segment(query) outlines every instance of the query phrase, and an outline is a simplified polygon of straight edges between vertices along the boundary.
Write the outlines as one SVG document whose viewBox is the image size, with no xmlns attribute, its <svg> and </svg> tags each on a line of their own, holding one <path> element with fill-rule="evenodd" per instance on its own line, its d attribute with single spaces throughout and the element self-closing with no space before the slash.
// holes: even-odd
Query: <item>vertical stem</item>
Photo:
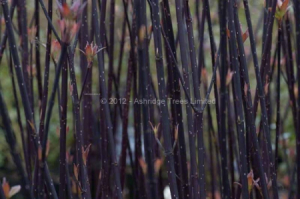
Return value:
<svg viewBox="0 0 300 199">
<path fill-rule="evenodd" d="M 215 177 L 214 159 L 212 142 L 213 142 L 211 133 L 210 131 L 212 130 L 209 130 L 209 148 L 210 154 L 209 152 L 210 156 L 209 155 L 210 159 L 210 174 L 211 180 L 210 178 L 211 182 L 211 191 L 212 199 L 215 199 L 215 180 L 214 175 Z M 208 128 L 212 128 L 211 126 Z"/>
<path fill-rule="evenodd" d="M 82 96 L 84 95 L 88 79 L 89 79 L 91 69 L 92 65 L 92 63 L 90 63 L 88 67 L 87 65 L 87 69 L 85 73 L 84 78 L 82 85 L 82 87 L 79 98 L 79 102 L 81 102 Z M 86 143 L 88 143 L 88 140 L 85 140 Z M 85 106 L 84 106 L 85 108 L 87 107 Z"/>
<path fill-rule="evenodd" d="M 61 101 L 60 106 L 61 110 L 60 127 L 60 158 L 59 162 L 60 176 L 59 180 L 60 184 L 59 189 L 59 198 L 61 199 L 65 199 L 66 197 L 66 187 L 67 189 L 66 182 L 66 176 L 67 178 L 66 171 L 66 142 L 67 112 L 67 105 L 68 85 L 68 68 L 66 58 L 65 60 L 62 69 L 61 93 Z"/>
<path fill-rule="evenodd" d="M 229 149 L 229 155 L 230 169 L 231 185 L 234 185 L 235 179 L 235 171 L 234 166 L 235 162 L 238 162 L 238 160 L 235 161 L 234 157 L 238 158 L 234 153 L 236 150 L 236 142 L 234 128 L 234 122 L 233 118 L 234 118 L 232 109 L 232 105 L 231 101 L 229 97 L 230 96 L 229 93 L 230 91 L 228 86 L 227 91 L 228 91 L 227 94 L 226 99 L 228 111 L 227 112 L 227 117 L 228 133 L 229 139 L 228 137 Z M 231 193 L 234 197 L 235 195 L 235 186 L 232 186 L 231 189 Z"/>
<path fill-rule="evenodd" d="M 91 83 L 92 73 L 92 65 L 87 62 L 86 56 L 82 53 L 80 53 L 80 66 L 82 75 L 82 79 L 83 85 L 79 99 L 80 103 L 82 97 L 82 110 L 83 118 L 82 116 L 83 124 L 83 129 L 85 129 L 86 130 L 84 134 L 84 141 L 83 145 L 86 147 L 91 143 L 93 130 L 92 127 L 92 117 L 91 113 L 92 109 L 92 97 L 89 95 L 84 95 L 84 91 L 87 93 L 91 93 L 91 89 L 92 85 Z M 87 44 L 92 38 L 89 39 L 89 34 L 88 15 L 88 6 L 86 5 L 83 9 L 81 16 L 81 26 L 79 34 L 79 49 L 84 50 Z M 85 0 L 81 2 L 83 3 L 87 3 L 87 0 Z"/>
<path fill-rule="evenodd" d="M 40 45 L 34 45 L 35 47 L 35 53 L 36 63 L 36 67 L 37 75 L 36 73 L 37 78 L 37 82 L 39 98 L 39 104 L 43 103 L 42 102 L 43 96 L 43 92 L 41 72 L 41 67 L 40 56 L 41 58 L 40 51 Z M 40 27 L 39 20 L 40 22 L 39 7 L 39 0 L 35 0 L 35 19 L 36 33 L 35 37 L 37 41 L 40 41 Z"/>
<path fill-rule="evenodd" d="M 228 68 L 227 65 L 227 40 L 226 29 L 227 31 L 226 21 L 227 1 L 220 1 L 220 36 L 221 39 L 220 44 L 221 60 L 220 75 L 220 81 L 221 86 L 220 91 L 220 129 L 221 127 L 219 135 L 220 137 L 220 147 L 222 171 L 222 184 L 223 190 L 222 197 L 226 199 L 231 198 L 231 193 L 228 176 L 228 170 L 226 169 L 227 165 L 226 141 L 226 108 L 227 104 L 226 99 L 226 91 L 227 93 L 226 84 L 226 76 Z"/>
<path fill-rule="evenodd" d="M 276 174 L 278 171 L 278 145 L 281 128 L 281 124 L 280 119 L 281 121 L 280 108 L 280 79 L 281 67 L 280 63 L 281 55 L 281 22 L 279 22 L 278 25 L 279 26 L 278 31 L 278 40 L 277 47 L 278 45 L 277 56 L 277 72 L 276 91 L 276 130 L 275 149 L 275 164 Z M 275 60 L 274 61 L 275 63 Z"/>
<path fill-rule="evenodd" d="M 114 65 L 114 34 L 115 16 L 115 0 L 110 0 L 110 15 L 109 28 L 110 32 L 109 41 L 109 62 L 108 87 L 108 97 L 111 98 L 112 96 L 112 91 L 114 68 L 113 63 Z"/>
</svg>

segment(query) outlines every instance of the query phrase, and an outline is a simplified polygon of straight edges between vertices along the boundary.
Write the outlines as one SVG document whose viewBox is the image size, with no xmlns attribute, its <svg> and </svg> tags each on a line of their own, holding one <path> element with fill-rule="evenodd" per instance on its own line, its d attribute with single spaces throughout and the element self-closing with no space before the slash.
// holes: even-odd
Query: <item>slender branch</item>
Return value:
<svg viewBox="0 0 300 199">
<path fill-rule="evenodd" d="M 91 71 L 90 67 L 92 67 L 92 63 L 91 62 L 87 68 L 86 73 L 84 77 L 84 82 L 83 80 L 82 88 L 80 94 L 79 101 L 80 103 L 84 92 L 84 89 L 85 91 L 87 81 L 90 74 L 90 69 Z"/>
<path fill-rule="evenodd" d="M 67 189 L 66 182 L 66 176 L 67 178 L 66 169 L 66 143 L 67 115 L 67 105 L 68 85 L 68 66 L 66 61 L 66 57 L 65 56 L 64 63 L 62 68 L 62 72 L 61 93 L 61 101 L 60 106 L 61 110 L 60 125 L 60 155 L 59 160 L 60 158 L 59 164 L 60 174 L 59 183 L 60 181 L 59 192 L 59 198 L 61 199 L 65 199 L 66 197 L 66 187 Z"/>
<path fill-rule="evenodd" d="M 275 164 L 276 174 L 278 171 L 278 149 L 279 139 L 281 128 L 280 119 L 281 121 L 280 108 L 280 82 L 281 66 L 280 62 L 281 56 L 281 23 L 279 23 L 278 34 L 278 40 L 277 47 L 278 45 L 277 56 L 277 71 L 276 90 L 276 130 L 275 149 Z M 275 60 L 274 61 L 275 63 Z"/>
<path fill-rule="evenodd" d="M 59 35 L 58 37 L 58 33 L 57 33 L 55 28 L 53 24 L 52 23 L 52 18 L 49 16 L 44 3 L 43 0 L 39 0 L 40 4 L 45 16 L 47 19 L 48 23 L 52 30 L 56 38 L 61 45 L 62 45 L 62 40 L 61 42 Z"/>
</svg>

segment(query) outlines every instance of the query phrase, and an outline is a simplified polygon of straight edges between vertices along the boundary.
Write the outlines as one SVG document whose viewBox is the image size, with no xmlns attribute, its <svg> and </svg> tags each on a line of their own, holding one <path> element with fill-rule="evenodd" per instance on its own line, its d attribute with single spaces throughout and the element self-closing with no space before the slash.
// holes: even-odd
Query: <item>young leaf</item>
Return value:
<svg viewBox="0 0 300 199">
<path fill-rule="evenodd" d="M 79 165 L 74 165 L 76 164 L 73 165 L 74 175 L 75 177 L 78 182 L 78 178 L 79 174 L 78 171 L 79 173 L 79 167 L 78 169 Z"/>
<path fill-rule="evenodd" d="M 232 80 L 232 78 L 234 74 L 234 72 L 232 72 L 229 68 L 228 71 L 226 78 L 226 86 L 228 86 Z"/>
<path fill-rule="evenodd" d="M 160 125 L 160 122 L 157 126 L 153 126 L 153 124 L 149 121 L 150 124 L 156 138 L 157 138 L 158 134 L 158 130 Z"/>
<path fill-rule="evenodd" d="M 11 187 L 11 188 L 9 192 L 9 198 L 10 198 L 16 194 L 21 190 L 21 186 L 19 185 L 18 185 Z"/>
<path fill-rule="evenodd" d="M 277 0 L 277 5 L 276 9 L 275 16 L 279 21 L 281 21 L 285 14 L 288 8 L 289 0 L 285 0 L 282 2 L 281 0 Z"/>
<path fill-rule="evenodd" d="M 156 158 L 154 165 L 155 173 L 157 174 L 159 171 L 163 163 L 163 159 L 161 158 L 157 159 Z"/>
<path fill-rule="evenodd" d="M 144 174 L 148 173 L 147 172 L 147 165 L 143 158 L 139 158 L 139 163 L 141 167 Z"/>
<path fill-rule="evenodd" d="M 82 146 L 82 156 L 84 164 L 85 165 L 86 165 L 89 152 L 91 145 L 90 143 L 84 151 L 84 149 Z"/>
</svg>

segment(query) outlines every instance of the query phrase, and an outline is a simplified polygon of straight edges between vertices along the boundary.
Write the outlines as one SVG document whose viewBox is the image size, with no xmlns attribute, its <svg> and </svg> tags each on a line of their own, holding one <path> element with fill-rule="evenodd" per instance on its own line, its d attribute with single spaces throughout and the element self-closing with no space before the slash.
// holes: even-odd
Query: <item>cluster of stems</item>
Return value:
<svg viewBox="0 0 300 199">
<path fill-rule="evenodd" d="M 109 198 L 166 198 L 181 199 L 280 198 L 300 198 L 300 92 L 298 88 L 300 81 L 300 0 L 266 0 L 264 7 L 253 5 L 246 0 L 240 2 L 236 0 L 217 1 L 201 0 L 112 0 L 59 0 L 55 1 L 34 0 L 34 4 L 24 0 L 1 0 L 0 14 L 4 21 L 0 26 L 0 135 L 4 137 L 17 173 L 22 195 L 26 198 L 76 199 Z M 15 191 L 4 181 L 0 189 L 0 199 L 10 198 Z M 258 25 L 254 27 L 251 13 L 261 11 Z M 17 181 L 14 176 L 7 174 L 6 178 L 13 183 Z M 242 25 L 248 29 L 245 33 L 242 29 Z M 257 53 L 261 47 L 262 55 Z"/>
</svg>

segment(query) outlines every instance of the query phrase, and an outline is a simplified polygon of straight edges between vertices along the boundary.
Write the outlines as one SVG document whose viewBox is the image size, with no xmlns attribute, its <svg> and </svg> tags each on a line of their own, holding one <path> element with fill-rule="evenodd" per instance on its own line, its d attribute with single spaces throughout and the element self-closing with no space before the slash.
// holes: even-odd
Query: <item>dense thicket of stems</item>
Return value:
<svg viewBox="0 0 300 199">
<path fill-rule="evenodd" d="M 148 100 L 149 98 L 150 83 L 148 75 L 148 68 L 149 66 L 147 62 L 148 52 L 148 39 L 146 17 L 146 0 L 139 0 L 135 2 L 136 21 L 137 27 L 138 42 L 137 49 L 138 56 L 139 78 L 139 99 L 143 99 Z M 155 180 L 154 162 L 153 143 L 154 137 L 150 127 L 149 120 L 150 122 L 149 114 L 150 108 L 148 103 L 142 104 L 142 111 L 141 111 L 144 137 L 144 144 L 145 156 L 147 164 L 147 183 L 149 187 L 149 191 L 152 198 L 158 198 L 158 194 L 156 185 L 157 185 L 156 178 Z"/>
<path fill-rule="evenodd" d="M 296 142 L 298 141 L 299 137 L 298 131 L 299 129 L 297 109 L 298 107 L 297 101 L 294 90 L 295 84 L 294 64 L 293 60 L 292 55 L 288 54 L 292 52 L 291 33 L 291 28 L 289 19 L 288 15 L 283 22 L 282 29 L 282 48 L 286 63 L 285 64 L 286 70 L 287 84 L 290 102 L 289 105 L 292 109 L 292 111 L 294 127 L 296 134 Z M 296 150 L 298 150 L 298 144 L 296 144 Z M 294 175 L 290 177 L 294 178 Z"/>
<path fill-rule="evenodd" d="M 105 119 L 107 130 L 109 142 L 108 141 L 109 147 L 109 149 L 113 168 L 116 191 L 117 198 L 122 198 L 122 193 L 120 179 L 120 173 L 118 165 L 118 162 L 116 158 L 116 154 L 114 146 L 114 140 L 112 130 L 112 124 L 110 116 L 109 103 L 104 103 L 106 104 L 103 104 Z M 106 0 L 102 1 L 101 8 L 101 22 L 99 27 L 98 17 L 98 13 L 97 9 L 96 2 L 97 1 L 93 0 L 93 15 L 96 17 L 92 20 L 94 21 L 95 34 L 95 38 L 97 46 L 100 48 L 104 47 L 105 18 L 106 2 Z M 107 99 L 108 99 L 108 95 L 105 81 L 103 53 L 98 53 L 97 56 L 98 60 L 99 78 L 100 90 L 102 98 Z"/>
<path fill-rule="evenodd" d="M 122 35 L 122 40 L 120 48 L 124 48 L 124 42 L 126 26 L 127 24 L 130 40 L 130 53 L 128 61 L 128 67 L 126 85 L 124 96 L 125 103 L 122 107 L 121 105 L 123 112 L 120 109 L 120 114 L 123 115 L 122 124 L 123 129 L 122 134 L 122 148 L 120 160 L 121 181 L 122 189 L 124 188 L 125 174 L 127 155 L 127 150 L 128 152 L 131 166 L 133 170 L 133 176 L 135 176 L 134 183 L 136 183 L 137 173 L 136 174 L 137 167 L 132 163 L 133 155 L 131 150 L 129 137 L 128 132 L 129 119 L 130 103 L 131 92 L 133 88 L 133 84 L 134 68 L 136 68 L 136 54 L 134 50 L 135 46 L 134 38 L 136 37 L 136 24 L 134 20 L 132 23 L 132 27 L 130 24 L 127 7 L 129 6 L 124 0 L 123 2 L 125 17 L 122 28 L 123 32 Z M 119 85 L 120 81 L 120 71 L 118 68 L 118 78 L 114 78 L 115 84 Z M 119 60 L 119 67 L 121 66 L 121 62 L 123 57 L 120 53 Z M 138 195 L 138 189 L 136 188 L 135 194 Z"/>
<path fill-rule="evenodd" d="M 39 136 L 36 134 L 33 119 L 33 112 L 32 112 L 28 96 L 26 85 L 24 79 L 22 70 L 18 55 L 18 52 L 17 52 L 15 39 L 13 33 L 12 22 L 9 14 L 7 1 L 3 1 L 2 4 L 3 11 L 5 18 L 6 25 L 7 29 L 10 48 L 15 67 L 16 74 L 18 82 L 18 84 L 24 108 L 25 116 L 29 127 L 27 128 L 29 133 L 28 134 L 31 138 L 33 142 L 35 153 L 37 153 L 40 143 Z M 50 176 L 51 175 L 47 175 L 47 182 L 50 182 L 51 180 Z M 49 174 L 49 171 L 47 167 L 45 167 L 45 173 Z M 54 185 L 50 183 L 46 183 L 49 187 L 53 187 Z M 56 193 L 52 193 L 53 195 Z"/>
<path fill-rule="evenodd" d="M 182 108 L 180 104 L 171 104 L 172 119 L 174 134 L 177 126 L 178 136 L 178 145 L 180 156 L 180 163 L 181 171 L 178 175 L 180 176 L 182 187 L 182 194 L 185 196 L 189 195 L 189 189 L 188 172 L 187 163 L 186 146 L 184 133 L 184 129 L 182 115 Z M 170 89 L 170 95 L 171 99 L 177 100 L 181 100 L 181 94 L 178 74 L 175 67 L 177 67 L 173 60 L 168 47 L 168 45 L 165 41 L 165 46 L 166 56 L 168 71 L 168 78 Z M 169 1 L 165 0 L 161 3 L 162 7 L 162 12 L 163 28 L 173 53 L 176 59 L 176 51 L 174 34 L 173 29 L 172 22 L 170 14 L 170 7 L 168 2 Z"/>
<path fill-rule="evenodd" d="M 159 99 L 163 101 L 167 101 L 166 82 L 165 84 L 163 65 L 161 31 L 160 17 L 159 16 L 160 10 L 158 0 L 151 0 L 150 4 L 152 9 L 152 18 L 153 32 L 154 36 L 153 37 L 155 49 L 155 57 L 156 61 L 157 75 L 159 90 Z M 164 151 L 166 158 L 167 170 L 169 182 L 170 185 L 172 198 L 179 198 L 178 192 L 178 188 L 176 182 L 176 176 L 174 175 L 175 171 L 174 162 L 173 150 L 171 140 L 170 121 L 168 108 L 167 104 L 162 104 L 160 107 L 160 111 L 162 126 L 162 133 L 164 141 Z"/>
<path fill-rule="evenodd" d="M 236 127 L 238 135 L 238 140 L 240 153 L 239 154 L 240 160 L 239 164 L 240 170 L 240 179 L 242 186 L 242 198 L 248 198 L 249 196 L 248 188 L 247 173 L 247 168 L 248 168 L 246 159 L 247 153 L 246 155 L 245 128 L 244 130 L 245 121 L 243 113 L 242 100 L 242 92 L 240 78 L 240 72 L 236 43 L 236 31 L 234 22 L 233 9 L 233 0 L 230 0 L 228 6 L 228 25 L 230 33 L 229 44 L 230 42 L 230 58 L 233 71 L 235 74 L 233 77 L 233 86 L 234 100 L 236 123 Z"/>
<path fill-rule="evenodd" d="M 17 94 L 17 90 L 15 80 L 13 69 L 13 62 L 10 54 L 9 56 L 9 63 L 11 79 L 12 83 L 14 99 L 15 100 L 15 104 L 17 111 L 17 117 L 18 123 L 20 130 L 22 142 L 22 146 L 25 164 L 26 169 L 29 180 L 32 177 L 28 174 L 32 173 L 29 170 L 28 154 L 27 150 L 26 137 L 22 123 L 21 114 L 20 109 L 19 102 Z"/>
<path fill-rule="evenodd" d="M 0 111 L 2 120 L 2 124 L 4 125 L 5 130 L 5 134 L 6 140 L 9 145 L 10 149 L 10 152 L 13 158 L 14 162 L 17 167 L 21 177 L 22 182 L 22 186 L 25 187 L 25 191 L 24 191 L 27 198 L 34 198 L 33 195 L 30 182 L 27 176 L 23 167 L 19 152 L 18 153 L 16 138 L 12 128 L 10 119 L 8 114 L 8 110 L 3 98 L 2 94 L 0 92 Z"/>
<path fill-rule="evenodd" d="M 22 198 L 83 198 L 87 199 L 119 198 L 176 198 L 181 199 L 228 198 L 291 198 L 300 196 L 299 186 L 300 144 L 300 93 L 298 88 L 300 83 L 300 4 L 299 0 L 267 0 L 263 8 L 261 4 L 249 4 L 247 0 L 243 0 L 243 5 L 236 0 L 214 2 L 207 0 L 177 0 L 173 2 L 166 0 L 69 0 L 45 1 L 3 0 L 1 4 L 0 16 L 3 20 L 0 30 L 1 41 L 0 45 L 0 139 L 6 142 L 0 146 L 0 173 L 5 175 L 0 190 L 0 199 L 11 198 L 21 187 Z M 293 4 L 294 15 L 288 7 Z M 257 55 L 257 48 L 262 50 L 261 55 Z M 251 18 L 259 21 L 253 25 Z M 242 26 L 248 26 L 244 32 Z M 16 166 L 8 168 L 12 163 Z M 10 151 L 7 157 L 5 151 Z"/>
<path fill-rule="evenodd" d="M 87 172 L 86 164 L 87 160 L 84 161 L 83 159 L 88 157 L 84 157 L 84 151 L 90 149 L 84 148 L 83 137 L 84 130 L 82 129 L 82 125 L 80 121 L 80 105 L 76 79 L 74 65 L 74 61 L 73 57 L 75 48 L 73 47 L 69 47 L 68 52 L 68 60 L 72 89 L 72 93 L 73 111 L 75 122 L 75 126 L 76 152 L 77 162 L 79 169 L 81 189 L 83 190 L 82 197 L 90 198 L 90 188 L 88 179 Z"/>
<path fill-rule="evenodd" d="M 178 35 L 180 47 L 180 53 L 181 57 L 182 67 L 184 82 L 184 87 L 187 89 L 189 97 L 190 95 L 190 89 L 189 74 L 188 69 L 189 61 L 187 52 L 188 48 L 185 39 L 184 35 L 186 34 L 185 28 L 186 26 L 183 20 L 183 12 L 184 12 L 183 8 L 183 4 L 181 1 L 177 0 L 175 1 L 176 5 L 176 9 L 177 25 L 182 28 L 178 28 Z M 199 192 L 198 191 L 199 188 L 198 181 L 197 165 L 196 158 L 196 146 L 195 142 L 196 136 L 194 129 L 193 123 L 193 119 L 191 106 L 187 103 L 186 109 L 187 113 L 188 127 L 189 142 L 190 152 L 191 161 L 190 166 L 191 166 L 190 177 L 190 188 L 191 192 L 190 194 L 191 198 L 195 198 L 197 197 Z"/>
<path fill-rule="evenodd" d="M 188 40 L 190 56 L 190 60 L 191 64 L 193 80 L 194 95 L 196 102 L 200 100 L 201 99 L 200 94 L 200 84 L 198 80 L 199 79 L 199 75 L 198 66 L 196 58 L 196 51 L 194 43 L 194 38 L 193 29 L 192 18 L 189 6 L 188 0 L 184 3 L 184 10 L 186 21 L 187 30 L 188 36 Z M 203 199 L 206 197 L 205 182 L 205 167 L 204 163 L 205 149 L 203 138 L 203 112 L 199 113 L 201 114 L 197 113 L 195 114 L 194 123 L 195 133 L 197 136 L 198 159 L 199 177 L 199 186 L 200 198 Z M 197 102 L 196 106 L 198 109 L 201 105 L 202 104 L 198 103 Z"/>
<path fill-rule="evenodd" d="M 256 76 L 257 86 L 257 96 L 259 96 L 262 115 L 262 117 L 263 129 L 266 142 L 268 149 L 268 154 L 269 158 L 272 158 L 272 150 L 271 146 L 270 133 L 268 123 L 269 125 L 266 107 L 265 96 L 263 83 L 259 70 L 259 66 L 257 54 L 256 50 L 256 46 L 252 25 L 250 13 L 248 2 L 247 0 L 243 0 L 244 4 L 247 23 L 249 32 L 249 36 L 254 65 L 255 72 Z M 262 68 L 266 62 L 266 54 L 269 53 L 268 48 L 270 52 L 271 40 L 272 31 L 273 27 L 274 15 L 276 8 L 276 1 L 273 1 L 270 21 L 268 25 L 268 30 L 267 37 L 265 41 L 269 47 L 265 47 L 263 51 L 263 56 L 261 66 Z M 276 197 L 277 190 L 277 187 L 276 172 L 271 172 L 272 178 L 273 195 L 274 193 Z M 270 166 L 271 169 L 275 170 L 275 168 L 274 161 L 271 161 Z M 256 110 L 254 106 L 254 114 L 256 114 Z"/>
<path fill-rule="evenodd" d="M 265 176 L 265 174 L 262 166 L 261 165 L 262 159 L 260 154 L 258 140 L 255 131 L 256 131 L 255 126 L 254 116 L 253 109 L 251 93 L 250 91 L 251 89 L 248 71 L 247 68 L 247 61 L 245 56 L 245 52 L 243 44 L 242 33 L 240 27 L 239 19 L 238 17 L 237 10 L 234 6 L 234 18 L 236 34 L 238 46 L 240 63 L 241 68 L 241 72 L 240 72 L 243 80 L 242 84 L 245 88 L 241 87 L 241 92 L 245 92 L 244 93 L 246 97 L 245 101 L 244 110 L 246 114 L 246 124 L 249 128 L 248 135 L 249 141 L 251 144 L 248 149 L 255 162 L 252 163 L 253 165 L 254 170 L 259 170 L 259 175 L 262 180 Z M 262 191 L 264 198 L 268 198 L 267 187 L 266 183 L 267 182 L 263 181 L 261 183 Z M 248 167 L 250 166 L 249 164 Z"/>
</svg>

